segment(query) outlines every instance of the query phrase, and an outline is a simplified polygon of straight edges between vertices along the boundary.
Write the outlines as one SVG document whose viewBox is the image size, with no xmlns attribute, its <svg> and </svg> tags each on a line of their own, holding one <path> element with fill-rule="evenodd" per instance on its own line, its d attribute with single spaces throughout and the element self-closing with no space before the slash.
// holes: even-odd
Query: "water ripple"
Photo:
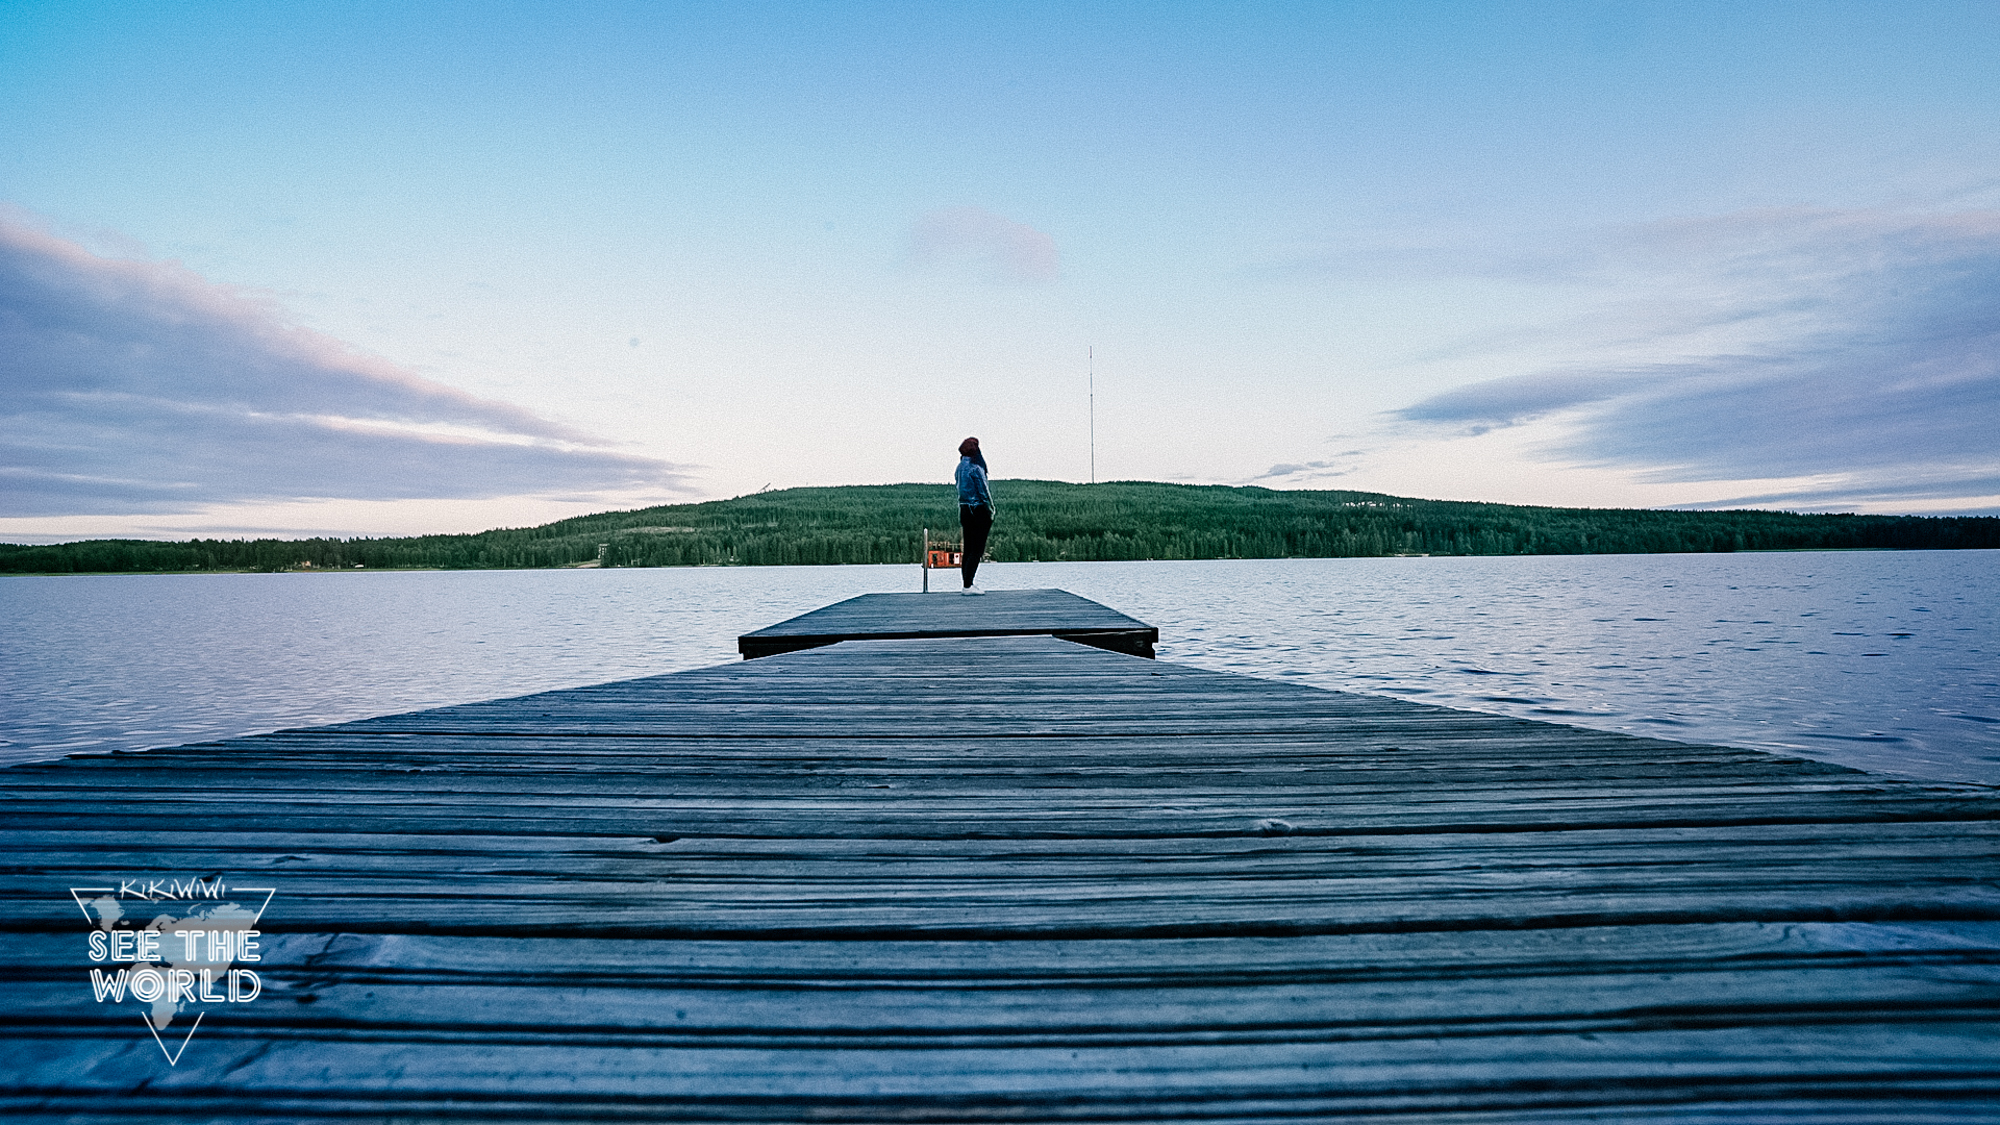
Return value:
<svg viewBox="0 0 2000 1125">
<path fill-rule="evenodd" d="M 1060 586 L 1160 626 L 1162 658 L 1229 671 L 1659 737 L 1763 748 L 1921 777 L 2000 784 L 2000 551 L 1035 564 L 993 564 L 980 573 L 994 588 Z M 858 593 L 916 589 L 915 567 L 776 568 L 3 578 L 0 590 L 0 762 L 190 742 L 697 667 L 732 660 L 736 635 Z"/>
</svg>

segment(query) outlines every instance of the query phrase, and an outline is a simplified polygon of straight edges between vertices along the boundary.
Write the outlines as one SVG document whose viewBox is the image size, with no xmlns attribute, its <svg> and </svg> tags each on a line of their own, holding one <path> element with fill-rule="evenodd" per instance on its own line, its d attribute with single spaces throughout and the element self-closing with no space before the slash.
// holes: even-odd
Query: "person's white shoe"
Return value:
<svg viewBox="0 0 2000 1125">
<path fill-rule="evenodd" d="M 962 589 L 961 593 L 965 595 L 983 595 L 986 591 L 976 586 L 968 586 Z"/>
</svg>

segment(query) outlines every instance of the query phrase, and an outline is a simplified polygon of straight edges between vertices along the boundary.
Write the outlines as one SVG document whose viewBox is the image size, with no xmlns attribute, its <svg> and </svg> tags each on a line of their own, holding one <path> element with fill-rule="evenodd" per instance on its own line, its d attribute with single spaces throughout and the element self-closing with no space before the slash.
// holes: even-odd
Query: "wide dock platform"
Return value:
<svg viewBox="0 0 2000 1125">
<path fill-rule="evenodd" d="M 1979 1121 L 2000 1118 L 2000 804 L 1982 787 L 1914 783 L 1753 751 L 1657 741 L 1197 670 L 1039 636 L 852 641 L 701 670 L 196 746 L 12 768 L 0 775 L 5 914 L 0 1109 L 16 1120 L 908 1121 Z M 274 892 L 261 920 L 263 996 L 211 1006 L 171 1067 L 135 1003 L 92 1000 L 87 920 L 67 888 L 195 876 Z M 124 901 L 129 917 L 184 912 L 183 904 Z M 161 1032 L 174 1047 L 191 1013 Z"/>
<path fill-rule="evenodd" d="M 853 598 L 739 637 L 739 652 L 747 659 L 838 643 L 842 641 L 1010 636 L 1053 636 L 1112 651 L 1151 657 L 1158 639 L 1157 628 L 1072 593 L 1056 589 L 994 590 L 978 596 L 965 596 L 955 591 L 932 594 L 877 593 Z"/>
</svg>

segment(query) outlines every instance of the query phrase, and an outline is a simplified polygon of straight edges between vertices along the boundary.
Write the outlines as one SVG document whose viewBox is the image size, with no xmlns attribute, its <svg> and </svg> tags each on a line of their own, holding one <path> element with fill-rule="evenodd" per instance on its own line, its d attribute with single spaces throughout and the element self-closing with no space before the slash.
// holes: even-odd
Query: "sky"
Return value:
<svg viewBox="0 0 2000 1125">
<path fill-rule="evenodd" d="M 960 438 L 978 435 L 996 478 L 1248 484 L 1530 504 L 2000 514 L 2000 3 L 1009 3 L 47 3 L 0 0 L 0 540 L 457 532 L 796 486 L 949 480 Z"/>
</svg>

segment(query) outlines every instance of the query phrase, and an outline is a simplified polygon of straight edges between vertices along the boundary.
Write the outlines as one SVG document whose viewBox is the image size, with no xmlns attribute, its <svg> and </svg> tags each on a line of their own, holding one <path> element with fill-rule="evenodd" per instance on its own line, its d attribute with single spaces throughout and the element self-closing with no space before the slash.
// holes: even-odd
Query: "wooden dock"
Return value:
<svg viewBox="0 0 2000 1125">
<path fill-rule="evenodd" d="M 4 1112 L 18 1120 L 1123 1121 L 1991 1121 L 2000 1114 L 2000 801 L 1982 787 L 1912 783 L 1759 752 L 1656 741 L 1196 670 L 1040 636 L 852 641 L 708 669 L 205 745 L 14 768 L 4 774 Z M 208 1013 L 171 1068 L 133 1005 L 92 1001 L 84 917 L 66 889 L 171 875 L 276 889 L 263 921 L 262 997 Z"/>
<path fill-rule="evenodd" d="M 1058 589 L 995 590 L 971 598 L 954 591 L 931 594 L 880 593 L 859 596 L 738 637 L 739 653 L 750 659 L 854 640 L 923 639 L 1011 636 L 1051 636 L 1117 652 L 1152 658 L 1158 638 L 1157 628 L 1077 595 Z"/>
</svg>

